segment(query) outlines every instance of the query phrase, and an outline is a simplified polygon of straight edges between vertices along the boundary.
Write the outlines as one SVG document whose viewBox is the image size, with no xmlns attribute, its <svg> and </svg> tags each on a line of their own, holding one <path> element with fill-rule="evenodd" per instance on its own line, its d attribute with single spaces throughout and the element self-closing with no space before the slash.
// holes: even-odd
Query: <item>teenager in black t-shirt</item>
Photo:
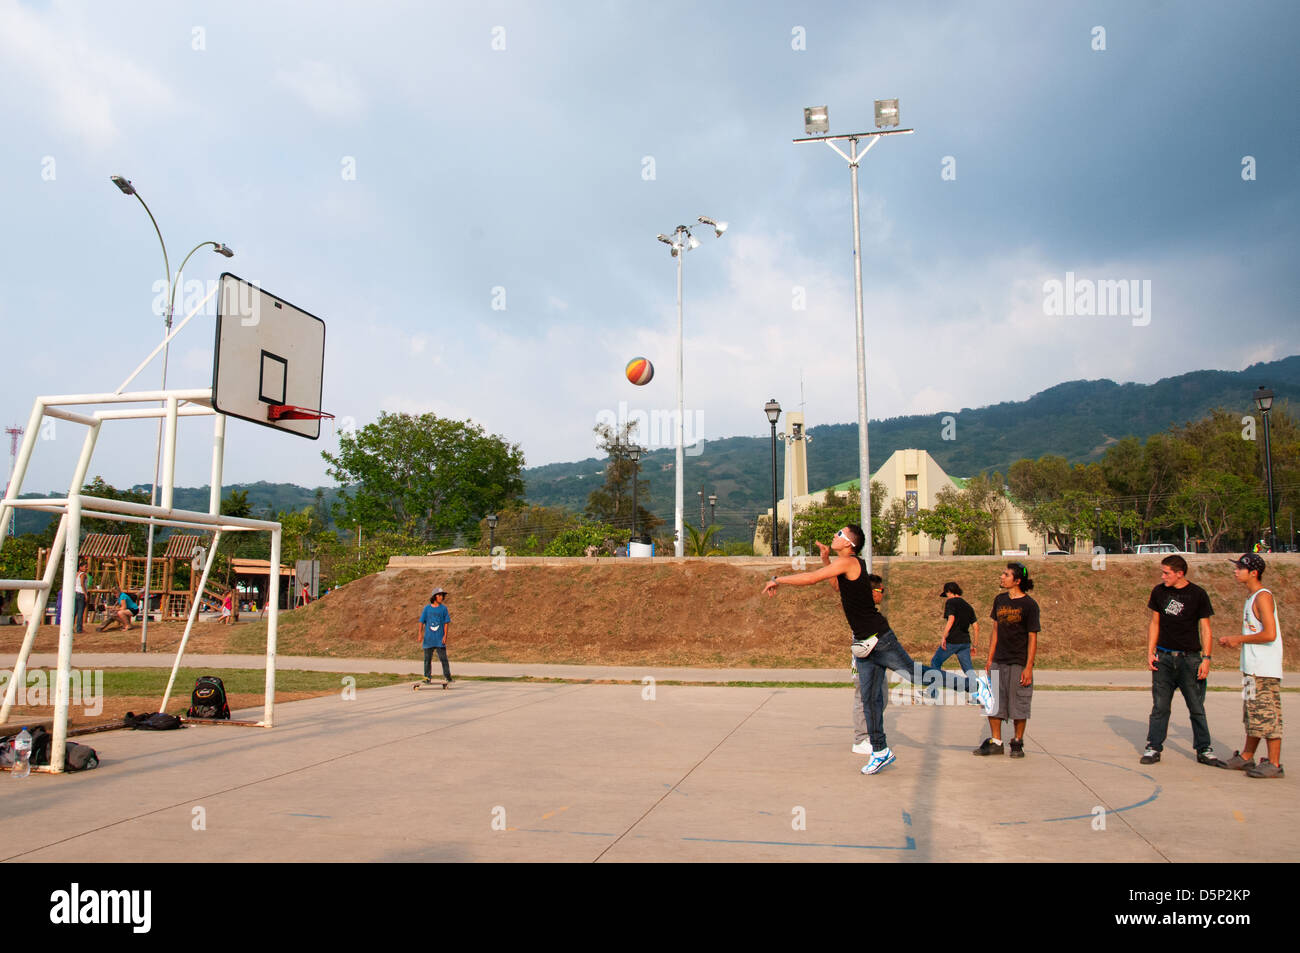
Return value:
<svg viewBox="0 0 1300 953">
<path fill-rule="evenodd" d="M 995 694 L 995 710 L 989 713 L 990 735 L 973 753 L 977 755 L 998 755 L 1004 752 L 1001 734 L 1001 722 L 1009 718 L 1013 721 L 1014 737 L 1010 743 L 1010 755 L 1014 758 L 1024 758 L 1023 737 L 1030 713 L 1033 690 L 1033 668 L 1040 625 L 1039 605 L 1028 594 L 1035 584 L 1022 563 L 1008 563 L 998 579 L 1002 590 L 995 598 L 991 614 L 993 625 L 986 671 Z"/>
<path fill-rule="evenodd" d="M 1139 762 L 1147 765 L 1159 762 L 1168 727 L 1175 688 L 1182 694 L 1190 715 L 1193 732 L 1193 743 L 1199 763 L 1218 767 L 1224 764 L 1214 756 L 1204 703 L 1213 644 L 1210 621 L 1213 611 L 1209 597 L 1205 590 L 1186 579 L 1187 563 L 1180 555 L 1170 555 L 1161 561 L 1161 583 L 1153 588 L 1147 607 L 1152 611 L 1148 626 L 1148 666 L 1152 673 L 1152 707 L 1146 749 Z"/>
<path fill-rule="evenodd" d="M 962 598 L 962 589 L 956 581 L 944 583 L 941 595 L 945 600 L 943 615 L 946 621 L 940 644 L 930 663 L 931 667 L 940 668 L 949 657 L 956 655 L 963 671 L 972 671 L 971 653 L 976 649 L 972 636 L 972 626 L 974 639 L 978 638 L 979 627 L 975 612 L 968 602 Z"/>
</svg>

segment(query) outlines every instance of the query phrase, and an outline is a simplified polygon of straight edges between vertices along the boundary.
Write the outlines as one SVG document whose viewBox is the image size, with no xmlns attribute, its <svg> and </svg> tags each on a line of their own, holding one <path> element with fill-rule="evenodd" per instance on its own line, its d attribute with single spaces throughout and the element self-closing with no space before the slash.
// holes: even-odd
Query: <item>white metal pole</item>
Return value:
<svg viewBox="0 0 1300 953">
<path fill-rule="evenodd" d="M 224 444 L 226 417 L 222 414 L 216 414 L 214 428 L 212 473 L 210 483 L 210 514 L 216 516 L 220 514 L 221 490 L 223 475 Z"/>
<path fill-rule="evenodd" d="M 863 556 L 867 570 L 871 573 L 873 552 L 872 539 L 870 484 L 871 476 L 869 463 L 864 324 L 861 260 L 860 223 L 858 188 L 858 166 L 857 139 L 850 139 L 850 163 L 852 198 L 854 276 L 855 290 L 856 350 L 858 385 L 859 458 L 860 478 L 860 522 L 864 536 Z"/>
<path fill-rule="evenodd" d="M 787 438 L 786 443 L 787 451 L 785 463 L 786 473 L 788 538 L 788 553 L 792 558 L 794 554 L 793 519 L 794 515 L 793 506 L 792 466 L 793 442 Z"/>
<path fill-rule="evenodd" d="M 55 773 L 63 772 L 65 765 L 72 646 L 75 622 L 75 586 L 79 554 L 79 541 L 81 517 L 81 497 L 79 493 L 70 493 L 66 518 L 66 544 L 63 571 L 63 585 L 55 696 L 55 707 L 50 768 Z"/>
<path fill-rule="evenodd" d="M 39 627 L 43 621 L 44 612 L 65 545 L 67 519 L 65 514 L 60 519 L 57 531 L 48 554 L 47 562 L 42 579 L 43 588 L 39 590 L 39 601 L 35 610 L 27 621 L 26 632 L 17 656 L 9 682 L 5 690 L 3 703 L 0 707 L 0 725 L 7 723 L 16 695 L 16 685 L 25 684 L 27 662 Z"/>
<path fill-rule="evenodd" d="M 192 603 L 186 625 L 163 697 L 158 709 L 159 712 L 165 712 L 183 656 L 189 638 L 202 600 L 202 594 L 205 588 L 221 536 L 221 531 L 217 530 L 214 535 L 213 543 L 204 567 L 195 598 Z"/>
<path fill-rule="evenodd" d="M 682 239 L 683 230 L 679 229 L 676 234 L 678 240 L 677 269 L 677 305 L 678 327 L 677 354 L 677 394 L 675 492 L 675 557 L 684 557 L 684 404 L 683 373 L 683 262 L 688 246 Z"/>
<path fill-rule="evenodd" d="M 281 553 L 282 527 L 277 524 L 271 532 L 271 546 L 269 571 L 272 575 L 268 606 L 268 616 L 265 693 L 263 724 L 267 727 L 272 727 L 275 692 L 275 672 L 278 625 L 280 578 L 279 566 Z"/>
</svg>

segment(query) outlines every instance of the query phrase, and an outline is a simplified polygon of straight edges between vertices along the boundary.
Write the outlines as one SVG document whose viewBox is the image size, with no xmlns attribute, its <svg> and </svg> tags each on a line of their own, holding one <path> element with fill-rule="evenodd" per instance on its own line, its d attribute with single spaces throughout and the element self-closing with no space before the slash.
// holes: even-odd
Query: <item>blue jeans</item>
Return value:
<svg viewBox="0 0 1300 953">
<path fill-rule="evenodd" d="M 870 657 L 866 659 L 854 659 L 858 675 L 857 682 L 861 707 L 865 716 L 867 735 L 870 740 L 873 751 L 882 751 L 888 746 L 883 721 L 886 702 L 886 680 L 883 667 L 868 664 Z"/>
<path fill-rule="evenodd" d="M 960 692 L 973 692 L 977 684 L 974 676 L 960 675 L 932 666 L 924 666 L 914 662 L 891 629 L 878 638 L 879 639 L 871 654 L 864 659 L 857 659 L 858 664 L 867 663 L 873 668 L 888 669 L 896 672 L 919 687 L 934 685 Z"/>
<path fill-rule="evenodd" d="M 1157 751 L 1161 751 L 1166 738 L 1175 688 L 1180 691 L 1189 711 L 1193 732 L 1193 746 L 1198 753 L 1213 746 L 1204 706 L 1207 680 L 1197 680 L 1196 676 L 1202 658 L 1199 654 L 1176 656 L 1157 650 L 1157 668 L 1152 674 L 1152 688 L 1153 708 L 1150 716 L 1147 746 Z"/>
<path fill-rule="evenodd" d="M 934 668 L 941 668 L 946 660 L 956 654 L 963 672 L 970 672 L 973 668 L 970 653 L 970 643 L 960 643 L 948 642 L 948 648 L 937 648 L 929 665 Z"/>
<path fill-rule="evenodd" d="M 442 646 L 424 648 L 424 658 L 423 673 L 426 680 L 431 679 L 432 656 L 436 653 L 441 663 L 445 681 L 451 681 L 451 676 L 446 648 Z"/>
</svg>

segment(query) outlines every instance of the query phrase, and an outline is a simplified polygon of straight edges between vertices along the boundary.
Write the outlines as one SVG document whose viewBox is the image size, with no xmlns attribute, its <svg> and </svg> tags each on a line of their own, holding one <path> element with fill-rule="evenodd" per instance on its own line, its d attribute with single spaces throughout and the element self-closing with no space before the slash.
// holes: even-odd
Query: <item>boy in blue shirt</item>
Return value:
<svg viewBox="0 0 1300 953">
<path fill-rule="evenodd" d="M 432 656 L 436 652 L 442 665 L 444 681 L 448 684 L 452 682 L 446 649 L 446 635 L 450 622 L 450 615 L 443 603 L 447 594 L 443 588 L 435 588 L 430 597 L 430 604 L 423 608 L 420 618 L 420 632 L 424 654 L 424 664 L 423 671 L 425 684 L 432 684 L 431 673 Z"/>
</svg>

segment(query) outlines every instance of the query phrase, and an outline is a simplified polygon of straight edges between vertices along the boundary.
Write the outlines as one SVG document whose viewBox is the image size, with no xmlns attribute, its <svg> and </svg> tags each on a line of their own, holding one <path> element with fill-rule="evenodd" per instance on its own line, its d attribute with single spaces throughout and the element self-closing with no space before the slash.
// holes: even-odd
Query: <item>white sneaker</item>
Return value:
<svg viewBox="0 0 1300 953">
<path fill-rule="evenodd" d="M 859 743 L 852 745 L 851 749 L 853 753 L 869 755 L 872 753 L 871 742 L 867 739 Z"/>
<path fill-rule="evenodd" d="M 861 770 L 862 774 L 870 775 L 878 772 L 885 767 L 895 761 L 895 757 L 891 749 L 887 748 L 882 751 L 873 752 L 870 760 Z"/>
<path fill-rule="evenodd" d="M 991 716 L 996 712 L 997 706 L 987 678 L 982 674 L 976 676 L 977 684 L 976 690 L 972 695 L 973 699 L 983 707 L 986 715 Z"/>
</svg>

